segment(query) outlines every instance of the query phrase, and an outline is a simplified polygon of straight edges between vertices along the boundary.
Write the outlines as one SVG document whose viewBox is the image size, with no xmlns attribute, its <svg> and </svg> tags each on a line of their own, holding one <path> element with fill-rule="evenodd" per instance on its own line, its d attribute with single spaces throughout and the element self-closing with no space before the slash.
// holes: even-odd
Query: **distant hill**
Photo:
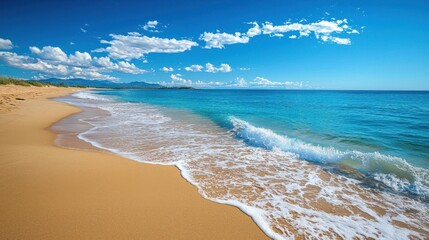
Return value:
<svg viewBox="0 0 429 240">
<path fill-rule="evenodd" d="M 51 79 L 46 79 L 35 81 L 33 82 L 41 82 L 41 83 L 57 85 L 75 87 L 85 87 L 102 88 L 125 89 L 161 89 L 167 87 L 158 84 L 154 84 L 143 82 L 134 82 L 126 83 L 114 82 L 106 80 L 90 80 L 75 78 L 77 79 L 63 79 L 49 78 Z"/>
</svg>

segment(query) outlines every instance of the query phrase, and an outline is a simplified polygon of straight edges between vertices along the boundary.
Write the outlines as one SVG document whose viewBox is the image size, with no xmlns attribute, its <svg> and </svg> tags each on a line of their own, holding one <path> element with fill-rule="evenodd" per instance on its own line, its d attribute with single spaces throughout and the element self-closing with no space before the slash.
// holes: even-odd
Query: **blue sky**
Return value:
<svg viewBox="0 0 429 240">
<path fill-rule="evenodd" d="M 429 2 L 425 1 L 220 1 L 106 1 L 99 3 L 84 1 L 18 1 L 0 2 L 0 75 L 31 79 L 55 77 L 62 78 L 110 79 L 116 81 L 137 81 L 156 82 L 168 85 L 187 85 L 204 88 L 281 88 L 340 89 L 400 89 L 429 90 Z"/>
</svg>

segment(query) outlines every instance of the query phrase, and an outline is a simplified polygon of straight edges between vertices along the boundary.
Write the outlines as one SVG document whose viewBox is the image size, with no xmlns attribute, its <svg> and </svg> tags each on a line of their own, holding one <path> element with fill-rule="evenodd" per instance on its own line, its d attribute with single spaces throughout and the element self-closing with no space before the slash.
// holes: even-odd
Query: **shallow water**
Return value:
<svg viewBox="0 0 429 240">
<path fill-rule="evenodd" d="M 102 109 L 110 114 L 97 113 L 76 115 L 74 119 L 92 126 L 76 136 L 96 147 L 110 151 L 137 161 L 156 164 L 169 164 L 178 166 L 183 176 L 198 188 L 203 196 L 214 201 L 237 206 L 252 217 L 259 226 L 271 237 L 277 239 L 301 236 L 318 239 L 349 238 L 405 239 L 413 237 L 424 238 L 429 234 L 429 213 L 427 199 L 427 169 L 419 167 L 418 160 L 408 160 L 401 157 L 382 152 L 364 151 L 392 144 L 386 143 L 361 143 L 355 148 L 351 148 L 355 143 L 342 135 L 335 135 L 342 131 L 326 124 L 322 129 L 335 129 L 330 135 L 329 141 L 317 145 L 314 139 L 323 139 L 323 133 L 313 132 L 311 126 L 301 131 L 297 128 L 310 120 L 308 114 L 289 116 L 289 122 L 297 121 L 290 130 L 282 128 L 280 102 L 269 108 L 273 101 L 262 97 L 265 93 L 257 93 L 255 97 L 260 106 L 258 110 L 239 108 L 247 102 L 255 103 L 253 98 L 244 99 L 243 95 L 233 97 L 241 104 L 228 104 L 223 97 L 213 107 L 192 92 L 171 93 L 163 91 L 104 91 L 98 92 L 82 92 L 60 100 L 77 106 Z M 271 117 L 258 118 L 258 114 L 272 112 Z M 216 92 L 207 91 L 206 98 L 213 99 Z M 172 95 L 179 99 L 173 100 L 165 98 Z M 320 115 L 319 120 L 325 122 L 324 117 Z M 350 140 L 345 145 L 341 145 L 346 139 Z M 410 152 L 428 151 L 415 149 Z M 170 102 L 182 102 L 177 106 Z M 228 115 L 233 109 L 236 115 Z M 328 107 L 324 111 L 333 111 Z M 152 97 L 158 94 L 162 97 Z"/>
</svg>

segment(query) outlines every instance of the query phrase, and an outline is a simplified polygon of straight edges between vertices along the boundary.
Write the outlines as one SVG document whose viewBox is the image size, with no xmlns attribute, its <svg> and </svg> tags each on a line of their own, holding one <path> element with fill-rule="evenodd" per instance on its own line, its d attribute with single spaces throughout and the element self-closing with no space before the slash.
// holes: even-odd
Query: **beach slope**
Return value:
<svg viewBox="0 0 429 240">
<path fill-rule="evenodd" d="M 85 151 L 60 148 L 54 145 L 55 134 L 48 129 L 55 122 L 80 110 L 65 104 L 46 99 L 70 93 L 75 89 L 22 87 L 18 86 L 0 86 L 0 97 L 9 96 L 0 106 L 0 239 L 267 239 L 265 235 L 250 218 L 235 207 L 218 204 L 202 198 L 195 187 L 185 181 L 175 167 L 142 164 L 107 153 L 98 151 Z"/>
</svg>

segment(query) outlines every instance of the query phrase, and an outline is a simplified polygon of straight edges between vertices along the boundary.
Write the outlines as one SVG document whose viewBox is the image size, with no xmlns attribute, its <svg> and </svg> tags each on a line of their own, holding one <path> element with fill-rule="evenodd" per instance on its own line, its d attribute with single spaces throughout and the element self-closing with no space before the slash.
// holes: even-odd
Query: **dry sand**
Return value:
<svg viewBox="0 0 429 240">
<path fill-rule="evenodd" d="M 197 193 L 197 189 L 180 177 L 179 171 L 174 167 L 142 164 L 103 152 L 65 149 L 54 146 L 55 134 L 48 130 L 51 124 L 79 110 L 65 104 L 48 100 L 45 98 L 67 94 L 76 90 L 50 87 L 46 88 L 11 86 L 0 86 L 0 157 L 0 239 L 267 239 L 265 235 L 250 218 L 235 207 L 218 204 L 204 199 Z M 15 100 L 21 98 L 26 100 Z"/>
<path fill-rule="evenodd" d="M 47 87 L 40 87 L 28 86 L 28 87 L 12 85 L 0 85 L 0 113 L 8 112 L 20 106 L 22 102 L 30 99 L 41 98 L 46 98 L 60 95 L 64 95 L 78 90 L 75 88 L 69 88 Z"/>
</svg>

